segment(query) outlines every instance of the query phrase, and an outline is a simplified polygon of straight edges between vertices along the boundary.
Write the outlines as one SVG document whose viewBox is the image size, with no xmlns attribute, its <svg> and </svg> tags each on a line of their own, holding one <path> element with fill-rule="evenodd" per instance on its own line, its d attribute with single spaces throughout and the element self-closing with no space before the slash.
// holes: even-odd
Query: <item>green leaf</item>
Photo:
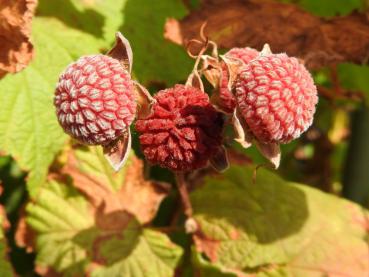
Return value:
<svg viewBox="0 0 369 277">
<path fill-rule="evenodd" d="M 7 259 L 6 254 L 7 256 L 6 251 L 7 247 L 4 232 L 2 227 L 3 225 L 4 217 L 2 213 L 4 212 L 1 206 L 0 215 L 0 276 L 5 277 L 10 277 L 14 276 L 12 268 L 10 263 Z"/>
<path fill-rule="evenodd" d="M 202 270 L 218 268 L 220 272 L 239 275 L 253 272 L 256 276 L 364 276 L 369 270 L 369 257 L 366 240 L 368 224 L 368 213 L 353 203 L 302 185 L 287 182 L 269 171 L 262 169 L 258 169 L 256 184 L 252 183 L 253 168 L 233 166 L 221 177 L 208 178 L 203 187 L 193 193 L 191 197 L 196 219 L 200 226 L 202 232 L 195 235 L 196 251 L 206 254 L 204 258 L 195 254 L 195 260 Z M 219 276 L 215 274 L 203 276 Z"/>
<path fill-rule="evenodd" d="M 123 276 L 132 277 L 140 277 L 173 276 L 174 272 L 173 270 L 177 265 L 182 253 L 182 249 L 174 245 L 165 235 L 158 232 L 146 229 L 141 229 L 136 225 L 132 223 L 122 235 L 125 239 L 113 239 L 101 245 L 101 251 L 106 259 L 113 264 L 109 267 L 103 267 L 98 269 L 92 273 L 93 277 Z M 125 257 L 127 248 L 131 251 L 128 257 Z M 122 252 L 116 258 L 114 254 L 118 251 Z"/>
<path fill-rule="evenodd" d="M 133 70 L 141 82 L 147 84 L 151 81 L 162 82 L 172 85 L 180 80 L 185 80 L 190 73 L 193 60 L 189 58 L 183 48 L 165 40 L 163 36 L 165 19 L 169 17 L 180 18 L 186 15 L 186 10 L 181 0 L 164 0 L 158 1 L 136 0 L 127 2 L 124 9 L 124 23 L 121 31 L 130 41 L 133 51 Z"/>
<path fill-rule="evenodd" d="M 53 103 L 54 90 L 59 75 L 66 65 L 84 54 L 98 53 L 101 42 L 91 36 L 81 32 L 70 29 L 58 21 L 53 19 L 35 18 L 33 24 L 33 31 L 32 35 L 36 53 L 35 58 L 25 70 L 15 75 L 8 75 L 0 81 L 0 102 L 2 109 L 0 116 L 0 148 L 15 158 L 23 170 L 30 171 L 28 185 L 31 196 L 36 195 L 38 187 L 45 179 L 48 167 L 65 142 L 66 138 L 56 119 Z"/>
<path fill-rule="evenodd" d="M 35 203 L 28 204 L 26 222 L 38 233 L 36 243 L 37 265 L 42 268 L 49 267 L 65 276 L 82 276 L 87 273 L 93 276 L 171 276 L 182 255 L 181 248 L 173 244 L 166 235 L 143 227 L 140 222 L 147 223 L 151 221 L 165 193 L 158 191 L 155 183 L 142 180 L 142 162 L 132 154 L 124 170 L 118 173 L 113 173 L 108 166 L 108 162 L 103 159 L 100 149 L 94 147 L 75 149 L 69 153 L 66 165 L 62 169 L 63 175 L 55 179 L 63 179 L 66 183 L 59 181 L 50 181 L 41 188 Z"/>
<path fill-rule="evenodd" d="M 100 1 L 94 0 L 90 1 L 80 0 L 55 0 L 51 1 L 47 0 L 40 0 L 39 5 L 37 10 L 39 15 L 44 16 L 51 16 L 56 17 L 70 27 L 89 33 L 98 38 L 102 38 L 104 41 L 104 47 L 108 47 L 114 42 L 115 38 L 114 34 L 122 24 L 124 19 L 122 13 L 125 4 L 128 0 L 108 0 Z"/>
<path fill-rule="evenodd" d="M 346 15 L 350 13 L 354 10 L 361 9 L 363 6 L 363 0 L 327 0 L 323 1 L 309 0 L 299 0 L 298 3 L 305 9 L 319 16 L 325 16 Z"/>
<path fill-rule="evenodd" d="M 90 178 L 94 180 L 95 183 L 98 182 L 105 185 L 111 190 L 116 192 L 120 189 L 123 184 L 125 179 L 126 171 L 127 167 L 131 164 L 132 160 L 128 158 L 126 163 L 124 167 L 116 173 L 107 161 L 104 155 L 101 147 L 85 147 L 77 149 L 73 152 L 78 162 L 78 171 L 82 174 L 86 176 L 91 176 Z M 93 186 L 84 181 L 85 186 L 89 185 L 91 187 Z M 134 156 L 133 152 L 132 150 L 131 157 Z"/>
<path fill-rule="evenodd" d="M 358 65 L 347 63 L 343 63 L 338 66 L 338 73 L 340 81 L 345 88 L 353 90 L 362 92 L 366 94 L 367 99 L 369 99 L 369 84 L 368 80 L 369 72 L 369 66 L 362 65 Z"/>
<path fill-rule="evenodd" d="M 187 56 L 186 52 L 183 48 L 165 40 L 163 36 L 165 20 L 170 17 L 181 18 L 187 14 L 185 7 L 181 0 L 165 0 L 157 1 L 137 0 L 133 1 L 121 0 L 90 1 L 78 0 L 55 0 L 51 3 L 47 0 L 41 0 L 38 10 L 39 15 L 55 16 L 69 26 L 85 31 L 99 38 L 103 38 L 105 42 L 104 47 L 107 49 L 114 40 L 114 33 L 120 30 L 130 41 L 133 51 L 133 70 L 138 79 L 145 84 L 161 82 L 171 85 L 181 80 L 185 80 L 190 73 L 193 60 Z"/>
</svg>

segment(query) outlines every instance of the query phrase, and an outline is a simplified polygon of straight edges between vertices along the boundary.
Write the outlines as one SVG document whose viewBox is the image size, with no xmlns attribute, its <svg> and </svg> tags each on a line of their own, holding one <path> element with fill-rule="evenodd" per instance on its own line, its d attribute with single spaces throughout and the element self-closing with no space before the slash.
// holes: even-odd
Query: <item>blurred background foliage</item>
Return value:
<svg viewBox="0 0 369 277">
<path fill-rule="evenodd" d="M 190 71 L 193 61 L 186 54 L 183 48 L 163 39 L 163 26 L 168 17 L 181 18 L 200 7 L 200 0 L 190 0 L 186 1 L 172 0 L 151 1 L 147 0 L 39 0 L 36 16 L 40 18 L 34 24 L 32 37 L 35 42 L 37 66 L 42 67 L 46 59 L 55 63 L 55 69 L 47 68 L 46 90 L 50 89 L 50 98 L 38 108 L 52 110 L 52 91 L 59 72 L 64 66 L 82 54 L 97 51 L 105 52 L 113 44 L 115 31 L 119 30 L 130 40 L 134 53 L 134 75 L 153 92 L 179 82 L 183 82 Z M 298 140 L 282 147 L 282 164 L 277 173 L 287 180 L 306 184 L 330 193 L 347 198 L 369 208 L 369 83 L 369 66 L 345 63 L 336 66 L 313 71 L 316 83 L 321 87 L 319 104 L 313 127 Z M 17 221 L 28 197 L 27 192 L 27 174 L 29 157 L 17 162 L 10 156 L 4 154 L 0 159 L 0 179 L 3 189 L 0 201 L 5 208 L 11 227 L 7 235 L 10 251 L 10 260 L 19 276 L 35 276 L 33 269 L 34 255 L 15 245 L 14 234 Z M 368 2 L 363 0 L 282 0 L 295 4 L 316 15 L 328 18 L 333 16 L 349 14 L 353 12 L 367 12 Z M 172 192 L 164 201 L 153 223 L 157 227 L 166 226 L 171 216 L 171 211 L 178 206 L 176 193 Z M 254 147 L 245 150 L 231 141 L 227 144 L 247 156 L 257 165 L 266 162 Z M 164 169 L 153 167 L 150 174 L 152 178 L 164 181 L 174 182 L 172 174 Z M 34 184 L 28 187 L 31 192 L 46 175 L 48 163 L 40 169 L 35 165 L 35 170 L 39 172 L 36 177 L 28 176 Z M 54 53 L 63 53 L 63 49 L 50 49 L 49 40 L 56 41 L 73 54 L 63 61 Z M 180 232 L 170 234 L 174 241 L 185 248 L 189 248 L 189 237 Z M 20 146 L 10 147 L 2 143 L 0 149 L 19 157 Z M 57 134 L 59 146 L 53 152 L 58 153 L 66 139 L 59 130 Z M 70 28 L 71 35 L 65 34 L 63 27 L 53 22 L 54 17 Z M 0 90 L 14 85 L 12 80 L 0 80 Z M 140 153 L 136 134 L 134 133 L 134 149 L 139 157 Z M 185 269 L 183 275 L 191 276 L 191 269 Z M 49 32 L 56 32 L 48 37 L 40 38 Z M 79 40 L 60 41 L 80 37 Z M 38 142 L 51 144 L 56 142 L 52 141 Z M 2 95 L 9 92 L 1 90 Z M 51 130 L 45 129 L 43 135 Z M 40 97 L 34 94 L 31 98 Z M 42 120 L 41 116 L 34 120 Z"/>
</svg>

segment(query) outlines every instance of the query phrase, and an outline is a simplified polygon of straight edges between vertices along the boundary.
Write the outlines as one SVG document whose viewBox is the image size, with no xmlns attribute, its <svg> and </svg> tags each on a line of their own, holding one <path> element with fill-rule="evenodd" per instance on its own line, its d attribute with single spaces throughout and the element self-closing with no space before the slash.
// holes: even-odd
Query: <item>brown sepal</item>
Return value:
<svg viewBox="0 0 369 277">
<path fill-rule="evenodd" d="M 202 91 L 204 91 L 204 86 L 200 76 L 197 70 L 194 70 L 189 76 L 186 82 L 185 86 L 187 86 L 194 87 L 200 89 Z"/>
<path fill-rule="evenodd" d="M 234 139 L 236 141 L 241 144 L 244 148 L 249 148 L 252 144 L 253 136 L 249 133 L 247 125 L 237 111 L 237 109 L 235 109 L 235 110 L 232 117 L 232 121 L 234 129 L 236 135 Z"/>
<path fill-rule="evenodd" d="M 126 127 L 125 131 L 122 136 L 117 139 L 109 144 L 104 146 L 103 145 L 103 150 L 105 158 L 106 158 L 115 171 L 119 171 L 123 166 L 127 160 L 131 147 L 131 135 L 129 127 Z"/>
<path fill-rule="evenodd" d="M 150 94 L 146 88 L 137 82 L 134 82 L 134 88 L 135 90 L 138 107 L 137 117 L 140 119 L 145 118 L 151 114 L 152 105 L 155 103 L 155 100 Z"/>
<path fill-rule="evenodd" d="M 229 168 L 229 164 L 227 152 L 226 148 L 224 146 L 220 146 L 218 150 L 210 159 L 210 163 L 213 168 L 217 171 L 219 172 L 223 172 Z"/>
<path fill-rule="evenodd" d="M 277 169 L 279 166 L 280 165 L 281 153 L 279 144 L 275 143 L 263 143 L 256 140 L 255 144 L 260 151 L 263 156 L 272 164 L 275 169 Z"/>
<path fill-rule="evenodd" d="M 219 86 L 220 78 L 221 71 L 222 71 L 220 62 L 217 58 L 207 55 L 202 55 L 201 57 L 202 67 L 202 71 L 205 77 L 214 88 L 216 88 Z"/>
<path fill-rule="evenodd" d="M 117 59 L 128 72 L 131 73 L 132 69 L 133 57 L 132 49 L 128 40 L 119 32 L 117 32 L 116 35 L 116 42 L 112 49 L 107 52 L 107 55 L 115 59 Z"/>
<path fill-rule="evenodd" d="M 232 93 L 233 85 L 233 84 L 237 77 L 239 73 L 240 69 L 244 64 L 240 59 L 228 57 L 226 55 L 222 55 L 221 58 L 224 62 L 226 66 L 228 75 L 228 88 Z"/>
</svg>

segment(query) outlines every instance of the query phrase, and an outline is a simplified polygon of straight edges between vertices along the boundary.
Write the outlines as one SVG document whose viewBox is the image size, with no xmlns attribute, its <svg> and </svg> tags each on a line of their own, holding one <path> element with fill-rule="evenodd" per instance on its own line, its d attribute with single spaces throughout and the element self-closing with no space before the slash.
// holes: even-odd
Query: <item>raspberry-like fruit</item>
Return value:
<svg viewBox="0 0 369 277">
<path fill-rule="evenodd" d="M 93 145 L 106 145 L 123 134 L 125 128 L 131 124 L 135 116 L 136 108 L 136 104 L 132 81 L 130 75 L 122 66 L 119 61 L 104 55 L 92 55 L 82 57 L 77 61 L 69 65 L 59 78 L 55 94 L 54 103 L 56 107 L 57 117 L 60 124 L 66 132 L 74 138 L 83 143 Z"/>
<path fill-rule="evenodd" d="M 137 120 L 136 125 L 136 129 L 140 135 L 139 138 L 142 149 L 146 159 L 150 162 L 175 171 L 187 171 L 203 167 L 206 163 L 218 150 L 222 142 L 222 137 L 223 119 L 221 114 L 215 111 L 209 102 L 208 95 L 203 92 L 199 89 L 194 87 L 187 87 L 183 85 L 175 85 L 174 87 L 160 91 L 154 97 L 156 101 L 153 106 L 151 115 L 144 119 Z"/>
<path fill-rule="evenodd" d="M 220 82 L 219 93 L 219 104 L 222 109 L 226 112 L 231 113 L 233 112 L 236 106 L 236 100 L 231 92 L 228 87 L 229 75 L 226 64 L 222 62 L 222 77 Z M 249 63 L 250 61 L 254 59 L 258 56 L 259 52 L 252 48 L 247 47 L 243 48 L 233 48 L 224 55 L 228 58 L 238 59 L 245 64 Z"/>
<path fill-rule="evenodd" d="M 239 75 L 235 85 L 237 104 L 241 114 L 248 126 L 252 134 L 261 142 L 287 143 L 294 139 L 299 137 L 312 123 L 316 105 L 318 100 L 316 86 L 315 86 L 311 75 L 304 66 L 295 57 L 289 57 L 285 54 L 267 54 L 259 56 L 244 66 Z"/>
</svg>

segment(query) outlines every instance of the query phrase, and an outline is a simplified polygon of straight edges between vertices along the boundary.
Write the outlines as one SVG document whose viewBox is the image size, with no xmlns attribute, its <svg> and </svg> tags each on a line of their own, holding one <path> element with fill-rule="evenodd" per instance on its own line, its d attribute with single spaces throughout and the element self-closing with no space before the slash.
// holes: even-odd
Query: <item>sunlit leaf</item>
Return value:
<svg viewBox="0 0 369 277">
<path fill-rule="evenodd" d="M 195 213 L 195 218 L 200 225 L 200 231 L 194 236 L 197 252 L 205 254 L 204 258 L 194 255 L 201 268 L 218 268 L 218 271 L 239 274 L 253 273 L 257 276 L 310 276 L 341 276 L 363 276 L 369 271 L 369 258 L 365 238 L 367 234 L 368 223 L 368 213 L 355 204 L 302 185 L 287 182 L 264 169 L 258 169 L 255 185 L 252 181 L 253 168 L 234 166 L 224 176 L 208 178 L 204 187 L 194 192 L 191 197 Z"/>
<path fill-rule="evenodd" d="M 37 263 L 38 268 L 49 268 L 60 273 L 64 276 L 81 276 L 87 272 L 92 276 L 164 276 L 172 276 L 182 254 L 182 250 L 171 242 L 167 236 L 156 231 L 142 227 L 141 222 L 148 223 L 153 217 L 165 193 L 155 190 L 154 184 L 142 179 L 142 164 L 132 155 L 125 169 L 120 173 L 114 173 L 100 151 L 92 151 L 87 150 L 76 150 L 76 155 L 69 158 L 67 164 L 63 170 L 63 175 L 55 178 L 62 178 L 69 174 L 66 184 L 60 181 L 50 181 L 40 189 L 36 202 L 28 204 L 26 221 L 37 233 L 36 243 Z"/>
<path fill-rule="evenodd" d="M 0 149 L 12 155 L 17 161 L 22 169 L 29 171 L 28 187 L 32 196 L 36 195 L 38 186 L 44 181 L 49 166 L 55 155 L 61 148 L 66 138 L 56 119 L 53 103 L 54 88 L 59 75 L 66 65 L 84 54 L 99 52 L 100 41 L 85 33 L 71 29 L 56 20 L 39 18 L 34 20 L 33 27 L 33 41 L 35 46 L 36 56 L 30 65 L 20 73 L 15 75 L 9 75 L 0 81 L 0 104 L 2 108 L 0 115 Z"/>
</svg>

